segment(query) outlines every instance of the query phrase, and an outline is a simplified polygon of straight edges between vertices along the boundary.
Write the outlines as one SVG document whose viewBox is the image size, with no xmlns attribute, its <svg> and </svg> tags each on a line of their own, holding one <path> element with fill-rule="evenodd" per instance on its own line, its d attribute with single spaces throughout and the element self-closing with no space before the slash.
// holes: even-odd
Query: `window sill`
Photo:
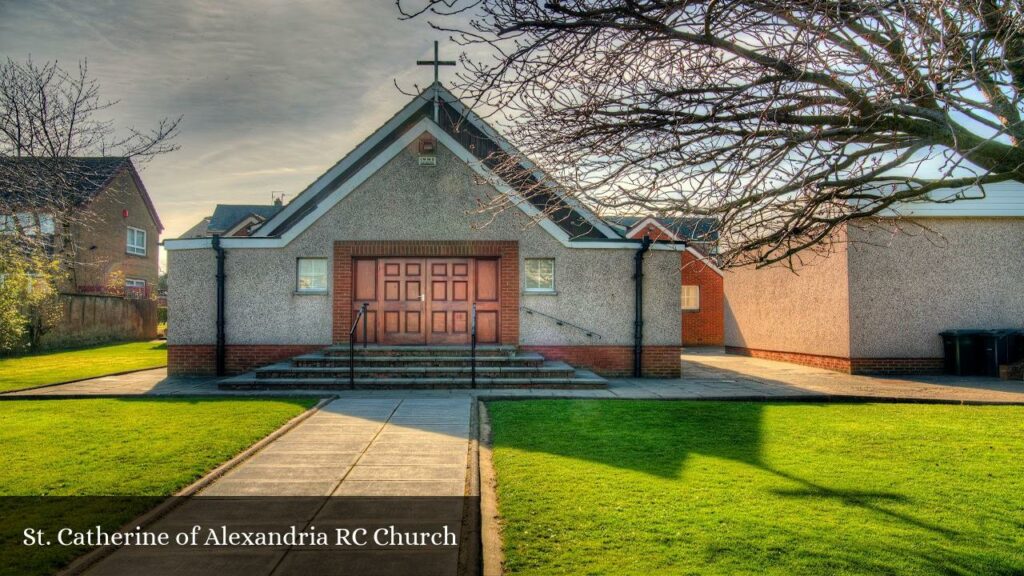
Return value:
<svg viewBox="0 0 1024 576">
<path fill-rule="evenodd" d="M 522 296 L 557 296 L 558 292 L 554 290 L 527 290 L 522 292 Z"/>
<path fill-rule="evenodd" d="M 304 291 L 295 290 L 292 295 L 299 296 L 322 296 L 329 295 L 329 291 L 325 290 L 319 291 L 308 290 Z"/>
</svg>

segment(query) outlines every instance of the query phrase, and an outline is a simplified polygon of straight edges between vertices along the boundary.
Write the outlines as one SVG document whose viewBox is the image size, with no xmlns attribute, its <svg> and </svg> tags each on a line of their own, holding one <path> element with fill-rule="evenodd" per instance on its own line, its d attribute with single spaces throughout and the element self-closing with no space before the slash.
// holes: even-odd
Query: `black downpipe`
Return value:
<svg viewBox="0 0 1024 576">
<path fill-rule="evenodd" d="M 216 256 L 217 269 L 216 276 L 216 376 L 225 376 L 226 337 L 225 332 L 225 253 L 221 243 L 220 235 L 213 235 L 212 243 Z"/>
<path fill-rule="evenodd" d="M 633 377 L 642 377 L 642 357 L 643 335 L 643 266 L 645 253 L 649 250 L 652 243 L 650 237 L 645 235 L 641 242 L 641 246 L 634 255 L 635 269 L 633 278 L 635 283 L 635 311 L 634 334 Z"/>
</svg>

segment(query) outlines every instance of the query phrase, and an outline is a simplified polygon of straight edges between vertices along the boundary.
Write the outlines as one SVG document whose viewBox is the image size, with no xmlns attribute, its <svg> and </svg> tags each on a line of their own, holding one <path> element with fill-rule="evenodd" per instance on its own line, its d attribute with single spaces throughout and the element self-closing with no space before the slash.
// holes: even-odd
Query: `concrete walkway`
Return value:
<svg viewBox="0 0 1024 576">
<path fill-rule="evenodd" d="M 553 390 L 519 389 L 352 391 L 324 390 L 250 391 L 224 391 L 217 388 L 215 379 L 168 377 L 164 369 L 153 370 L 1 395 L 5 397 L 18 396 L 47 397 L 109 395 L 294 395 L 335 396 L 348 399 L 462 398 L 537 397 L 690 399 L 735 398 L 763 399 L 784 398 L 806 399 L 844 397 L 938 401 L 1024 403 L 1024 382 L 1009 382 L 992 378 L 943 376 L 891 377 L 854 376 L 811 367 L 725 354 L 720 348 L 686 349 L 681 357 L 682 379 L 611 379 L 607 390 Z"/>
<path fill-rule="evenodd" d="M 465 492 L 471 403 L 469 397 L 453 399 L 369 399 L 335 400 L 203 491 L 200 496 L 462 496 Z"/>
<path fill-rule="evenodd" d="M 469 473 L 471 448 L 471 397 L 451 399 L 364 399 L 334 400 L 150 527 L 152 531 L 185 532 L 195 525 L 229 524 L 234 530 L 280 530 L 291 524 L 302 530 L 316 529 L 334 536 L 336 528 L 377 528 L 391 525 L 421 531 L 449 527 L 461 544 L 457 547 L 412 547 L 264 546 L 256 549 L 199 547 L 121 548 L 85 572 L 91 576 L 206 574 L 213 576 L 270 576 L 318 574 L 382 574 L 459 575 L 461 563 L 480 539 L 473 530 L 479 514 L 474 506 L 467 507 L 477 495 Z"/>
</svg>

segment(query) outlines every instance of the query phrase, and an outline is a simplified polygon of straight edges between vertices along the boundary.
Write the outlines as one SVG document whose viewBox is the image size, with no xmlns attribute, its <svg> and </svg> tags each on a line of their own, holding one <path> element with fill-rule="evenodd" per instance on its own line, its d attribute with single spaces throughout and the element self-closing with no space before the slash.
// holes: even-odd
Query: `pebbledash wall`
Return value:
<svg viewBox="0 0 1024 576">
<path fill-rule="evenodd" d="M 633 320 L 633 249 L 582 249 L 565 247 L 514 206 L 494 216 L 475 214 L 479 199 L 494 198 L 499 192 L 476 177 L 471 169 L 439 143 L 436 167 L 419 166 L 412 146 L 397 155 L 284 248 L 226 249 L 226 331 L 228 371 L 238 372 L 347 339 L 347 329 L 338 332 L 350 312 L 345 306 L 334 307 L 347 296 L 337 294 L 338 272 L 348 264 L 337 261 L 337 246 L 377 246 L 368 250 L 387 250 L 386 244 L 438 244 L 438 257 L 454 246 L 480 246 L 495 242 L 516 247 L 514 286 L 503 286 L 503 304 L 515 299 L 516 331 L 501 326 L 503 340 L 511 334 L 524 349 L 539 350 L 554 358 L 572 359 L 576 364 L 609 375 L 628 374 L 632 364 Z M 210 373 L 214 370 L 215 316 L 215 257 L 212 249 L 168 250 L 169 366 L 170 373 Z M 680 253 L 654 249 L 646 256 L 644 292 L 645 307 L 644 360 L 647 375 L 678 376 L 680 332 L 679 311 Z M 297 257 L 327 257 L 335 280 L 327 294 L 305 295 L 294 293 Z M 555 293 L 539 295 L 522 292 L 525 258 L 555 258 Z M 593 331 L 600 338 L 518 309 L 521 304 Z"/>
<path fill-rule="evenodd" d="M 879 218 L 871 225 L 844 230 L 837 252 L 826 258 L 816 258 L 794 272 L 780 268 L 729 271 L 725 277 L 725 344 L 729 352 L 810 365 L 851 373 L 933 373 L 942 370 L 942 347 L 939 333 L 947 329 L 1024 327 L 1024 298 L 1021 291 L 1024 265 L 1020 250 L 1024 243 L 1024 218 L 943 217 L 909 219 L 899 222 Z"/>
</svg>

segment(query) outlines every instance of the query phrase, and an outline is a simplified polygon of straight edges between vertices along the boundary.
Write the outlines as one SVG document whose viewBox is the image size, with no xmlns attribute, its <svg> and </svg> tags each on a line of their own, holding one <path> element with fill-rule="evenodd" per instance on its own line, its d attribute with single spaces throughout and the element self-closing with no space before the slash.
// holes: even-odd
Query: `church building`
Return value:
<svg viewBox="0 0 1024 576">
<path fill-rule="evenodd" d="M 332 352 L 343 356 L 350 340 L 397 354 L 404 348 L 428 355 L 437 349 L 470 346 L 474 332 L 482 357 L 518 353 L 542 383 L 569 364 L 576 380 L 612 375 L 679 376 L 681 267 L 684 259 L 704 256 L 681 243 L 657 242 L 629 237 L 565 193 L 490 126 L 436 81 L 290 202 L 262 220 L 251 222 L 243 236 L 206 236 L 168 240 L 169 371 L 173 374 L 237 374 L 277 363 L 279 379 L 298 374 L 339 376 L 323 358 Z M 504 181 L 494 166 L 512 159 L 518 162 L 523 176 Z M 482 214 L 480 208 L 499 195 L 509 199 L 506 210 Z M 434 373 L 446 373 L 441 362 L 432 362 Z M 279 364 L 297 355 L 306 362 Z"/>
</svg>

